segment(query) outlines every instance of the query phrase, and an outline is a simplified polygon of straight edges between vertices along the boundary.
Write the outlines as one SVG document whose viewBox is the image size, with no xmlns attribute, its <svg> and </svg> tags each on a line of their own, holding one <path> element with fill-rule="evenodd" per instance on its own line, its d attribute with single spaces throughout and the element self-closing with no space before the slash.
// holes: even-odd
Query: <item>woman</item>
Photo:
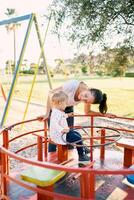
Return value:
<svg viewBox="0 0 134 200">
<path fill-rule="evenodd" d="M 66 81 L 62 86 L 57 88 L 50 91 L 48 96 L 47 103 L 46 113 L 45 116 L 40 116 L 39 119 L 45 119 L 50 117 L 51 109 L 51 96 L 53 93 L 54 92 L 58 91 L 62 91 L 68 95 L 68 99 L 67 106 L 65 110 L 65 113 L 68 113 L 69 116 L 67 120 L 68 124 L 68 126 L 73 126 L 74 124 L 74 118 L 70 115 L 73 115 L 73 107 L 78 104 L 82 102 L 84 102 L 84 110 L 85 114 L 96 115 L 108 117 L 112 118 L 116 116 L 115 115 L 107 113 L 107 105 L 106 100 L 107 102 L 107 95 L 104 93 L 103 95 L 102 91 L 99 90 L 94 88 L 89 88 L 84 82 L 76 80 L 68 80 L 70 81 Z M 95 112 L 91 110 L 91 104 L 99 104 L 99 112 Z M 49 152 L 56 151 L 56 145 L 52 144 L 49 144 Z"/>
</svg>

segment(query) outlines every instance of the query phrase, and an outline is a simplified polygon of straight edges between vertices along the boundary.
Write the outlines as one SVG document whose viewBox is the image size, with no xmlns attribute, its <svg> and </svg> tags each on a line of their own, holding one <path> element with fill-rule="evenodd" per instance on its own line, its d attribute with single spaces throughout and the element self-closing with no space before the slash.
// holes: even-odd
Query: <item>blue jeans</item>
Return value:
<svg viewBox="0 0 134 200">
<path fill-rule="evenodd" d="M 81 136 L 77 131 L 71 130 L 67 133 L 66 137 L 66 141 L 70 143 L 74 143 L 79 145 L 83 145 L 80 147 L 78 147 L 76 146 L 78 154 L 80 155 L 84 155 L 84 151 L 83 142 L 79 140 L 81 140 Z"/>
<path fill-rule="evenodd" d="M 56 145 L 54 144 L 49 143 L 48 148 L 48 152 L 55 152 L 56 150 Z M 74 125 L 74 117 L 68 117 L 67 120 L 68 126 L 70 127 Z M 73 112 L 73 106 L 69 106 L 71 107 L 66 107 L 65 112 L 65 113 L 69 113 Z M 50 124 L 50 120 L 48 120 L 48 127 Z M 50 114 L 51 116 L 51 111 Z"/>
</svg>

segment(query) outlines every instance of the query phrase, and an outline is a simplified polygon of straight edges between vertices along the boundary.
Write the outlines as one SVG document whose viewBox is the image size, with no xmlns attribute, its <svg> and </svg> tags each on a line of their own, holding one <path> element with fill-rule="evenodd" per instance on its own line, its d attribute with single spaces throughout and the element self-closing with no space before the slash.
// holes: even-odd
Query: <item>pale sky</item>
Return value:
<svg viewBox="0 0 134 200">
<path fill-rule="evenodd" d="M 44 21 L 46 26 L 42 27 L 40 26 L 41 33 L 42 39 L 44 38 L 45 28 L 47 25 L 47 20 L 45 23 L 45 19 L 42 18 L 42 16 L 46 11 L 49 4 L 52 3 L 52 0 L 26 0 L 28 1 L 22 0 L 0 0 L 0 21 L 4 20 L 2 19 L 7 19 L 7 17 L 5 14 L 7 8 L 13 8 L 16 10 L 17 16 L 20 16 L 32 13 L 36 13 L 39 24 L 42 20 Z M 47 61 L 51 63 L 56 58 L 62 58 L 64 59 L 73 57 L 75 51 L 73 47 L 69 44 L 66 39 L 61 39 L 61 47 L 56 36 L 53 36 L 48 30 L 44 51 L 45 49 L 45 54 Z M 11 32 L 7 34 L 7 32 L 5 26 L 0 26 L 0 67 L 4 67 L 2 66 L 5 65 L 7 58 L 13 60 L 13 33 Z M 24 57 L 29 60 L 35 62 L 37 62 L 39 57 L 40 49 L 39 49 L 37 37 L 35 32 L 34 25 L 32 29 L 32 30 Z M 21 25 L 21 27 L 17 29 L 16 34 L 16 36 L 17 59 L 18 59 L 26 31 L 28 21 L 24 21 Z"/>
<path fill-rule="evenodd" d="M 34 12 L 39 13 L 39 14 L 45 10 L 52 1 L 53 0 L 26 0 L 28 1 L 24 0 L 0 0 L 0 16 L 1 18 L 6 16 L 4 14 L 7 8 L 15 8 L 17 12 L 18 15 L 24 15 L 28 13 Z"/>
<path fill-rule="evenodd" d="M 47 9 L 50 3 L 52 3 L 52 0 L 0 0 L 0 21 L 7 18 L 5 14 L 7 8 L 12 8 L 16 10 L 17 16 L 21 16 L 32 13 L 36 13 L 38 22 L 41 24 L 42 22 L 42 19 L 45 24 L 43 27 L 41 26 L 40 27 L 42 39 L 44 38 L 45 32 L 45 27 L 47 26 L 47 22 L 42 16 L 47 13 Z M 72 44 L 68 42 L 65 38 L 61 38 L 61 47 L 60 45 L 57 36 L 52 35 L 50 31 L 52 22 L 51 21 L 50 27 L 48 32 L 44 49 L 45 50 L 45 54 L 48 64 L 54 63 L 54 59 L 59 58 L 63 59 L 72 58 L 74 55 L 78 50 L 73 42 L 73 46 Z M 8 59 L 12 59 L 13 61 L 13 33 L 11 32 L 7 34 L 7 32 L 5 26 L 0 26 L 0 68 L 5 67 L 5 63 Z M 34 26 L 33 26 L 27 46 L 26 51 L 23 59 L 27 59 L 31 62 L 35 62 L 37 63 L 39 57 L 40 51 L 37 38 L 35 31 Z M 23 21 L 25 22 L 21 23 L 21 27 L 17 29 L 16 34 L 17 61 L 20 54 L 20 53 L 27 27 L 27 25 L 28 21 Z M 122 40 L 122 38 L 118 36 L 114 35 L 114 38 L 108 38 L 109 42 L 111 39 L 111 43 L 114 47 L 119 40 Z M 101 48 L 97 45 L 94 46 L 95 52 L 96 54 L 101 52 Z M 84 54 L 88 54 L 88 49 L 85 47 L 80 51 L 86 53 Z"/>
</svg>

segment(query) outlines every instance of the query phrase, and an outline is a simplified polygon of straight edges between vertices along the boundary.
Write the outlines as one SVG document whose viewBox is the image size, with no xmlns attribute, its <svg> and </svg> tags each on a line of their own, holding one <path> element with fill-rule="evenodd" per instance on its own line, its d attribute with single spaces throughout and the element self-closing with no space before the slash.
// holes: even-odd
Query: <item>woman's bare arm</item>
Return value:
<svg viewBox="0 0 134 200">
<path fill-rule="evenodd" d="M 50 101 L 51 103 L 50 95 L 49 93 L 47 100 L 46 108 L 46 112 L 45 116 L 48 117 L 49 117 L 49 114 L 51 109 L 51 105 Z"/>
<path fill-rule="evenodd" d="M 38 117 L 36 117 L 40 120 L 48 118 L 50 113 L 51 107 L 51 96 L 54 92 L 62 90 L 62 87 L 58 87 L 58 88 L 53 89 L 49 91 L 47 99 L 46 107 L 46 111 L 45 115 L 42 115 Z"/>
<path fill-rule="evenodd" d="M 43 115 L 38 116 L 37 119 L 40 121 L 47 119 L 49 116 L 50 111 L 51 109 L 50 96 L 48 95 L 46 107 L 46 113 Z"/>
<path fill-rule="evenodd" d="M 117 116 L 115 114 L 107 113 L 104 114 L 99 112 L 93 111 L 91 109 L 91 104 L 87 103 L 85 103 L 84 106 L 84 110 L 85 114 L 89 115 L 87 114 L 92 115 L 97 115 L 106 117 L 113 118 Z"/>
<path fill-rule="evenodd" d="M 62 86 L 58 87 L 54 89 L 50 90 L 50 92 L 53 91 L 51 92 L 56 92 L 62 90 Z"/>
<path fill-rule="evenodd" d="M 87 103 L 84 103 L 84 113 L 88 115 L 88 114 L 93 115 L 99 115 L 101 116 L 104 115 L 99 112 L 96 112 L 91 110 L 91 104 Z"/>
</svg>

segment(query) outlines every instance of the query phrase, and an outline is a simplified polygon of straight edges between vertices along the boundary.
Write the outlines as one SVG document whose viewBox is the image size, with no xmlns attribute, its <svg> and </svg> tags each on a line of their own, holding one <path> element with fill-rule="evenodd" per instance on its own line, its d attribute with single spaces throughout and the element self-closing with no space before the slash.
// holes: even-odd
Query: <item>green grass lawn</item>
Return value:
<svg viewBox="0 0 134 200">
<path fill-rule="evenodd" d="M 92 87 L 100 89 L 108 95 L 108 112 L 113 113 L 114 113 L 119 116 L 134 117 L 134 78 L 104 78 L 102 77 L 96 78 L 88 76 L 80 76 L 82 77 L 77 77 L 77 79 L 82 80 L 90 87 Z M 45 76 L 43 75 L 38 75 L 37 78 L 34 88 L 31 100 L 31 102 L 35 102 L 41 104 L 45 106 L 46 102 L 47 95 L 49 90 L 49 86 Z M 33 76 L 20 76 L 17 83 L 14 94 L 14 97 L 17 97 L 27 101 L 28 96 Z M 64 76 L 56 76 L 52 79 L 52 84 L 54 89 L 55 88 L 63 84 L 64 82 Z M 10 84 L 3 84 L 4 88 L 4 89 L 8 91 L 9 87 Z M 82 104 L 77 106 L 77 110 L 83 111 Z M 97 105 L 93 105 L 91 110 L 98 110 L 98 109 Z"/>
</svg>

